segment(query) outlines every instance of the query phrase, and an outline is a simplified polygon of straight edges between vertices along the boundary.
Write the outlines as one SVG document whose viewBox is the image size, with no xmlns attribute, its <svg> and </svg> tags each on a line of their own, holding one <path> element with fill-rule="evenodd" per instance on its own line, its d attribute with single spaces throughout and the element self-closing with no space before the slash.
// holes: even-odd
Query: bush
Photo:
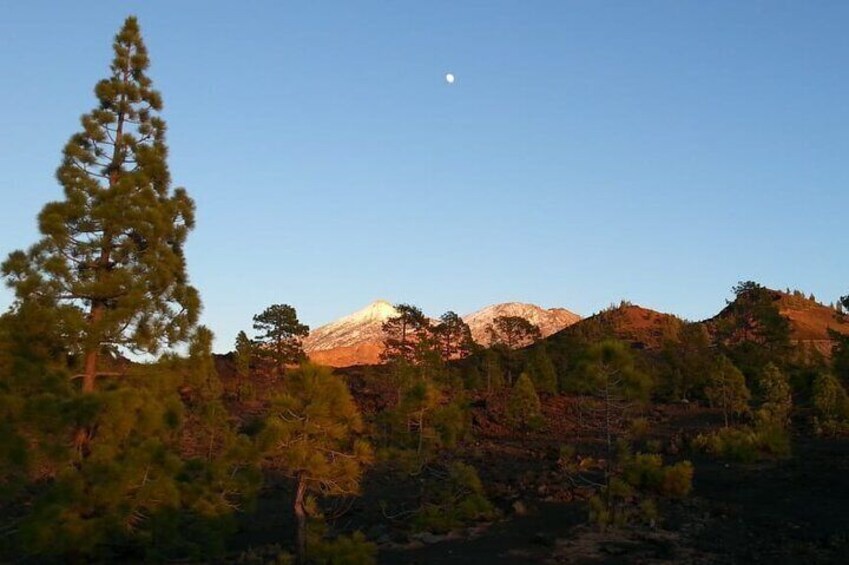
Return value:
<svg viewBox="0 0 849 565">
<path fill-rule="evenodd" d="M 744 462 L 751 462 L 757 459 L 756 443 L 750 430 L 733 428 L 724 428 L 716 432 L 697 436 L 693 442 L 693 447 L 718 458 Z"/>
<path fill-rule="evenodd" d="M 769 457 L 787 457 L 791 452 L 790 439 L 787 431 L 779 426 L 768 426 L 733 428 L 724 428 L 710 434 L 701 434 L 693 441 L 693 447 L 717 458 L 746 463 Z"/>
<path fill-rule="evenodd" d="M 414 521 L 414 527 L 418 530 L 440 533 L 449 531 L 474 521 L 495 518 L 496 511 L 485 495 L 482 483 L 474 467 L 460 462 L 455 462 L 447 470 L 447 475 L 426 483 L 424 497 L 425 501 Z"/>
<path fill-rule="evenodd" d="M 331 540 L 322 539 L 310 546 L 309 557 L 311 562 L 322 565 L 368 565 L 376 563 L 377 548 L 375 544 L 366 540 L 365 536 L 358 531 L 349 536 L 340 536 Z"/>
<path fill-rule="evenodd" d="M 782 426 L 775 424 L 770 425 L 759 425 L 756 429 L 756 435 L 759 449 L 763 454 L 778 457 L 788 457 L 792 450 L 789 432 Z"/>
<path fill-rule="evenodd" d="M 661 486 L 661 494 L 675 498 L 683 498 L 689 495 L 692 489 L 692 480 L 694 473 L 694 467 L 690 461 L 682 461 L 666 469 Z"/>
<path fill-rule="evenodd" d="M 651 498 L 640 499 L 635 489 L 625 481 L 617 477 L 612 477 L 609 487 L 603 487 L 600 492 L 589 500 L 590 513 L 588 519 L 602 529 L 612 526 L 620 527 L 633 524 L 655 525 L 659 517 L 656 504 Z"/>
<path fill-rule="evenodd" d="M 622 465 L 621 474 L 610 478 L 609 486 L 601 488 L 598 494 L 590 499 L 590 521 L 604 528 L 611 525 L 620 526 L 637 523 L 653 526 L 660 520 L 656 497 L 675 498 L 687 497 L 692 488 L 693 466 L 689 461 L 684 461 L 668 466 L 663 464 L 662 457 L 658 454 L 639 453 L 634 456 L 624 455 Z"/>
<path fill-rule="evenodd" d="M 630 434 L 632 440 L 639 441 L 645 440 L 649 434 L 651 425 L 647 418 L 640 417 L 633 420 L 630 426 Z"/>
<path fill-rule="evenodd" d="M 630 485 L 642 492 L 655 494 L 668 497 L 682 498 L 688 495 L 692 489 L 693 466 L 689 461 L 683 461 L 670 466 L 663 466 L 662 457 L 658 454 L 644 454 L 640 453 L 627 461 L 624 466 L 623 473 L 624 480 Z"/>
<path fill-rule="evenodd" d="M 436 432 L 438 446 L 448 448 L 452 448 L 456 447 L 457 443 L 466 437 L 470 429 L 470 422 L 469 413 L 466 404 L 461 400 L 456 400 L 446 405 L 438 408 L 434 412 L 432 420 L 432 424 Z"/>
<path fill-rule="evenodd" d="M 258 547 L 253 547 L 246 551 L 243 551 L 233 562 L 244 565 L 292 565 L 294 562 L 294 556 L 285 550 L 278 544 L 271 544 Z"/>
</svg>

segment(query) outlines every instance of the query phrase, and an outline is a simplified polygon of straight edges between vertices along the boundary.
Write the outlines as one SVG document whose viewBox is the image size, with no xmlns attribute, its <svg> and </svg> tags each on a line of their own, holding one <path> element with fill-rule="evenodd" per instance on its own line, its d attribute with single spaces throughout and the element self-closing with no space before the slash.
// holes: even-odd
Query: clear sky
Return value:
<svg viewBox="0 0 849 565">
<path fill-rule="evenodd" d="M 433 315 L 451 309 L 463 314 L 495 302 L 524 301 L 590 314 L 621 298 L 696 320 L 718 312 L 736 281 L 752 279 L 774 288 L 800 288 L 827 302 L 849 292 L 849 32 L 849 3 L 842 1 L 452 2 L 420 1 L 390 2 L 28 2 L 5 2 L 0 24 L 0 172 L 0 256 L 37 240 L 35 216 L 46 201 L 62 196 L 53 176 L 63 144 L 78 128 L 78 116 L 94 107 L 93 85 L 107 74 L 113 36 L 129 13 L 138 15 L 152 59 L 151 76 L 164 97 L 172 175 L 197 201 L 199 222 L 187 245 L 191 278 L 205 301 L 203 320 L 218 335 L 217 350 L 228 350 L 238 329 L 250 329 L 251 316 L 273 303 L 291 303 L 306 323 L 317 326 L 381 298 L 414 303 Z M 12 302 L 10 293 L 1 291 L 0 309 Z M 447 71 L 457 75 L 453 86 L 443 80 Z"/>
</svg>

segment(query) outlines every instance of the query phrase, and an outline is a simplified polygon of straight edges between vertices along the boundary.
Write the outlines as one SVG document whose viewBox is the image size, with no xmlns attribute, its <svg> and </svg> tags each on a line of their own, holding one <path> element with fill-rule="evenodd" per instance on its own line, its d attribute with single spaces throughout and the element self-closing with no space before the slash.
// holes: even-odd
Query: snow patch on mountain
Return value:
<svg viewBox="0 0 849 565">
<path fill-rule="evenodd" d="M 303 343 L 305 351 L 309 353 L 345 349 L 346 357 L 357 356 L 350 350 L 368 343 L 370 356 L 374 356 L 374 351 L 382 349 L 383 335 L 382 326 L 385 321 L 399 314 L 392 304 L 384 300 L 377 300 L 364 308 L 344 317 L 313 330 Z M 526 319 L 540 328 L 544 338 L 580 320 L 580 316 L 562 308 L 545 309 L 532 304 L 513 302 L 488 306 L 462 318 L 470 327 L 474 340 L 481 344 L 489 345 L 488 327 L 498 316 L 519 316 Z"/>
<path fill-rule="evenodd" d="M 307 353 L 357 345 L 366 342 L 380 343 L 383 339 L 382 325 L 387 320 L 399 314 L 392 304 L 384 300 L 376 300 L 364 308 L 344 317 L 315 329 L 309 335 L 303 342 L 304 348 Z"/>
<path fill-rule="evenodd" d="M 488 332 L 488 328 L 495 318 L 503 316 L 515 316 L 522 317 L 540 328 L 543 338 L 551 335 L 581 320 L 580 316 L 564 308 L 557 308 L 545 309 L 533 304 L 511 302 L 488 306 L 473 313 L 463 316 L 464 321 L 470 326 L 473 339 L 478 343 L 484 345 L 489 345 L 490 341 Z"/>
</svg>

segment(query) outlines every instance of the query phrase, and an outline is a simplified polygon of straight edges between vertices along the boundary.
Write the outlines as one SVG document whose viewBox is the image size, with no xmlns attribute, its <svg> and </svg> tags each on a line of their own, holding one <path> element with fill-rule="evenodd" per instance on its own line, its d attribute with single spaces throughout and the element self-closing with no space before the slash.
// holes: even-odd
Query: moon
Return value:
<svg viewBox="0 0 849 565">
<path fill-rule="evenodd" d="M 445 79 L 446 83 L 451 84 L 455 83 L 455 78 L 454 74 L 450 73 L 445 74 Z"/>
</svg>

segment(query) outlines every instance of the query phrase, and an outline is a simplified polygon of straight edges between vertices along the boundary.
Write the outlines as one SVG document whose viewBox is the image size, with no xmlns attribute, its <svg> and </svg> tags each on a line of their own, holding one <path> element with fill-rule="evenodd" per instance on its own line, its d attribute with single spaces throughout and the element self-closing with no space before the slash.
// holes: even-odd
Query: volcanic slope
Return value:
<svg viewBox="0 0 849 565">
<path fill-rule="evenodd" d="M 830 331 L 849 336 L 849 315 L 838 312 L 835 308 L 822 304 L 798 291 L 780 291 L 769 289 L 763 289 L 768 293 L 773 305 L 777 308 L 779 314 L 788 321 L 791 342 L 804 348 L 813 349 L 826 356 L 830 356 L 834 343 Z M 736 298 L 718 314 L 705 322 L 712 331 L 724 321 L 729 320 L 739 308 L 734 308 L 741 298 Z"/>
</svg>

